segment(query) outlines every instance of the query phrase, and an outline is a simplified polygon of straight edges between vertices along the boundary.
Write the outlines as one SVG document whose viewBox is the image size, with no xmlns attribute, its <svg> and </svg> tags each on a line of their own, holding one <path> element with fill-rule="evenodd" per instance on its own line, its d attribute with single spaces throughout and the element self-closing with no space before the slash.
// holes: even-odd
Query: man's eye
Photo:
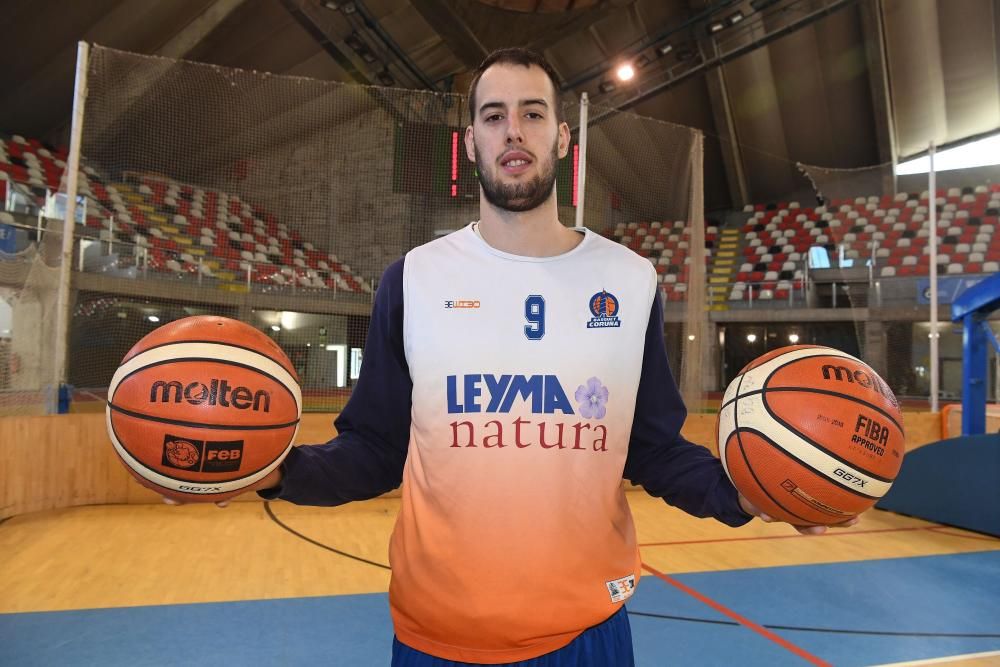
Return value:
<svg viewBox="0 0 1000 667">
<path fill-rule="evenodd" d="M 533 119 L 540 119 L 543 117 L 540 113 L 536 112 L 527 112 L 526 116 Z"/>
<path fill-rule="evenodd" d="M 502 115 L 498 114 L 492 114 L 488 116 L 485 118 L 486 122 L 494 122 L 499 120 L 502 119 Z"/>
</svg>

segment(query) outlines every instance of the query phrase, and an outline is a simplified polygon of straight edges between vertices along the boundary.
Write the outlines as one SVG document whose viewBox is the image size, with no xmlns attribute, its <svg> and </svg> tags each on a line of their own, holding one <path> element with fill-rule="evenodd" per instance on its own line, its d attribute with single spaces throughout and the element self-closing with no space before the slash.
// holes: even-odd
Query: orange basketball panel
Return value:
<svg viewBox="0 0 1000 667">
<path fill-rule="evenodd" d="M 859 470 L 887 480 L 894 480 L 899 471 L 905 450 L 903 433 L 899 425 L 884 414 L 859 401 L 802 390 L 776 391 L 770 390 L 763 393 L 764 403 L 774 417 L 794 431 Z"/>
<path fill-rule="evenodd" d="M 131 412 L 183 422 L 217 425 L 278 425 L 293 422 L 299 417 L 298 407 L 294 396 L 284 384 L 256 370 L 220 361 L 191 360 L 173 362 L 146 367 L 130 375 L 119 384 L 110 400 L 114 406 Z"/>
<path fill-rule="evenodd" d="M 767 389 L 795 387 L 814 388 L 818 390 L 841 394 L 864 401 L 889 413 L 898 424 L 902 421 L 898 402 L 891 390 L 878 374 L 867 365 L 857 360 L 834 356 L 819 355 L 795 360 L 779 368 L 770 375 L 765 384 Z"/>
<path fill-rule="evenodd" d="M 251 475 L 268 466 L 283 454 L 295 433 L 295 425 L 277 429 L 259 430 L 206 429 L 163 424 L 112 412 L 111 422 L 114 433 L 123 447 L 145 467 L 165 476 L 184 482 L 206 483 L 237 480 Z"/>
<path fill-rule="evenodd" d="M 877 500 L 855 494 L 793 459 L 777 447 L 755 432 L 743 431 L 732 434 L 725 448 L 726 463 L 734 485 L 748 500 L 765 513 L 776 519 L 796 525 L 828 525 L 843 522 L 871 507 Z"/>
</svg>

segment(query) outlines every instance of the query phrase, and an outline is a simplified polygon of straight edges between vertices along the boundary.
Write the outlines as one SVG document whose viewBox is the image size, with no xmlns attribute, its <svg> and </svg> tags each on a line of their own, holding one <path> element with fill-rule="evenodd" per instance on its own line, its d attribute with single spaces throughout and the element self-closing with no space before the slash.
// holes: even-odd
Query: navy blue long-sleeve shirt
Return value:
<svg viewBox="0 0 1000 667">
<path fill-rule="evenodd" d="M 280 498 L 297 504 L 332 506 L 375 497 L 400 486 L 410 438 L 412 384 L 403 342 L 403 258 L 387 267 L 377 291 L 366 344 L 362 371 L 348 403 L 335 422 L 338 435 L 326 444 L 292 448 L 282 466 L 284 478 L 279 488 L 259 492 L 266 499 Z M 664 318 L 658 291 L 652 303 L 646 335 L 633 425 L 623 477 L 643 487 L 648 493 L 697 517 L 713 517 L 731 526 L 741 526 L 751 519 L 738 505 L 737 494 L 719 462 L 707 448 L 686 441 L 679 433 L 687 413 L 669 368 L 662 335 Z"/>
</svg>

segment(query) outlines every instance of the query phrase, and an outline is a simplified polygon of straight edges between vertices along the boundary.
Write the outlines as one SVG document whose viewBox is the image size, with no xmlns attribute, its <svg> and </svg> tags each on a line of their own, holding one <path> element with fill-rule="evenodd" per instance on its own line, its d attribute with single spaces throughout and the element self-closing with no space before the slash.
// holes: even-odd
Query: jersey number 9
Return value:
<svg viewBox="0 0 1000 667">
<path fill-rule="evenodd" d="M 524 326 L 524 330 L 526 337 L 530 340 L 539 340 L 545 335 L 545 302 L 543 297 L 539 295 L 531 295 L 526 298 L 525 303 L 525 318 L 529 324 Z"/>
</svg>

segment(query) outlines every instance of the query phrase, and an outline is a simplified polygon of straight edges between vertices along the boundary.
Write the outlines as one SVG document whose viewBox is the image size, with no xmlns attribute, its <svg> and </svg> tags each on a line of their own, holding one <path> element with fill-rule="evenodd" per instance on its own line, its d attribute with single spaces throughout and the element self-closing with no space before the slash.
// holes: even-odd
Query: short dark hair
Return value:
<svg viewBox="0 0 1000 667">
<path fill-rule="evenodd" d="M 478 84 L 483 74 L 493 65 L 518 65 L 528 68 L 536 66 L 542 69 L 550 80 L 554 94 L 555 115 L 557 122 L 562 122 L 564 117 L 561 101 L 561 95 L 558 75 L 550 64 L 541 54 L 529 49 L 518 47 L 511 47 L 496 50 L 489 54 L 475 71 L 469 90 L 468 99 L 470 114 L 470 120 L 474 123 L 476 112 L 476 95 Z"/>
</svg>

